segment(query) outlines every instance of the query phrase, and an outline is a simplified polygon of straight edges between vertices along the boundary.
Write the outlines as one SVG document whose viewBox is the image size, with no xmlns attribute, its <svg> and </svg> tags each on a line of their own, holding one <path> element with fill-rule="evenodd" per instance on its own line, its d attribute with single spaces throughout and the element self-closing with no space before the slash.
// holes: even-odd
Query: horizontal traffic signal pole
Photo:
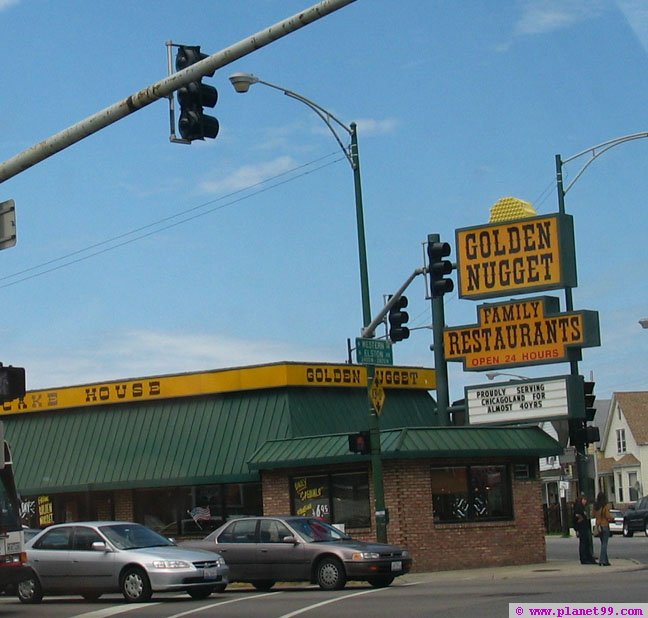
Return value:
<svg viewBox="0 0 648 618">
<path fill-rule="evenodd" d="M 233 62 L 355 1 L 356 0 L 323 0 L 311 7 L 275 24 L 164 79 L 137 92 L 31 147 L 0 164 L 0 182 L 7 180 L 62 150 L 162 98 L 166 98 L 181 87 L 196 81 Z"/>
</svg>

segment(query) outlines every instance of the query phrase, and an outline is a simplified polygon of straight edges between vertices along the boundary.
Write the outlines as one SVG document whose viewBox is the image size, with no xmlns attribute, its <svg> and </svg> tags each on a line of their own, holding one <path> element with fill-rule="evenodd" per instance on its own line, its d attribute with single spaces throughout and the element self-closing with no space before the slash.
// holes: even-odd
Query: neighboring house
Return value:
<svg viewBox="0 0 648 618">
<path fill-rule="evenodd" d="M 622 392 L 614 393 L 610 405 L 605 425 L 601 431 L 601 439 L 597 456 L 596 487 L 606 493 L 610 501 L 614 502 L 616 506 L 622 506 L 635 501 L 646 493 L 648 486 L 648 391 L 641 392 Z"/>
</svg>

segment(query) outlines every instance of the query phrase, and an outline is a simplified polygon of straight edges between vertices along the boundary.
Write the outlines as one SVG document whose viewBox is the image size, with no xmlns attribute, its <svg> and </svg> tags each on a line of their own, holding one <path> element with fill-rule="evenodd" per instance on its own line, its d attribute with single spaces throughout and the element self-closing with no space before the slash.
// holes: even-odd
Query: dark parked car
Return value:
<svg viewBox="0 0 648 618">
<path fill-rule="evenodd" d="M 248 517 L 231 520 L 200 541 L 183 541 L 180 546 L 216 551 L 224 557 L 230 569 L 230 581 L 251 582 L 258 590 L 269 590 L 278 581 L 306 581 L 318 584 L 323 590 L 335 590 L 344 588 L 348 580 L 360 580 L 369 582 L 374 587 L 390 586 L 395 577 L 405 574 L 410 570 L 412 562 L 409 552 L 399 546 L 354 540 L 333 526 L 317 518 L 292 516 L 282 517 Z"/>
<path fill-rule="evenodd" d="M 222 592 L 228 583 L 228 569 L 222 557 L 216 553 L 178 547 L 175 543 L 144 526 L 129 522 L 104 521 L 61 524 L 48 527 L 33 538 L 26 545 L 28 562 L 33 571 L 33 577 L 18 584 L 18 596 L 23 603 L 39 603 L 44 595 L 67 594 L 78 594 L 89 600 L 95 600 L 105 593 L 121 592 L 128 602 L 147 602 L 155 591 L 186 591 L 192 598 L 203 599 L 215 591 Z"/>
<path fill-rule="evenodd" d="M 623 520 L 623 536 L 628 537 L 632 537 L 634 533 L 643 531 L 647 537 L 648 535 L 648 496 L 646 496 L 641 498 L 625 512 Z"/>
</svg>

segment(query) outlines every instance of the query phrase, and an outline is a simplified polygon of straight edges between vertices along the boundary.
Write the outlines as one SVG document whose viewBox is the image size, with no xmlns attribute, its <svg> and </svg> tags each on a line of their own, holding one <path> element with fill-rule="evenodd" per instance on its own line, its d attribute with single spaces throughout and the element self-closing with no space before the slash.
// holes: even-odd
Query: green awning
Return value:
<svg viewBox="0 0 648 618">
<path fill-rule="evenodd" d="M 535 427 L 423 427 L 394 429 L 381 432 L 381 450 L 383 459 L 440 458 L 496 457 L 516 458 L 545 457 L 561 454 L 563 450 L 558 442 L 539 428 Z M 255 470 L 276 469 L 310 465 L 327 465 L 369 459 L 368 455 L 359 455 L 349 452 L 347 433 L 333 435 L 315 436 L 270 440 L 261 445 L 248 462 L 250 468 Z"/>
<path fill-rule="evenodd" d="M 18 490 L 24 495 L 168 486 L 259 481 L 258 470 L 249 467 L 247 462 L 265 441 L 307 435 L 356 432 L 367 428 L 369 412 L 366 388 L 349 389 L 288 387 L 134 403 L 110 404 L 102 406 L 6 415 L 2 416 L 6 437 L 12 446 Z M 427 391 L 404 390 L 390 390 L 381 419 L 384 427 L 431 425 L 436 421 L 436 404 Z"/>
</svg>

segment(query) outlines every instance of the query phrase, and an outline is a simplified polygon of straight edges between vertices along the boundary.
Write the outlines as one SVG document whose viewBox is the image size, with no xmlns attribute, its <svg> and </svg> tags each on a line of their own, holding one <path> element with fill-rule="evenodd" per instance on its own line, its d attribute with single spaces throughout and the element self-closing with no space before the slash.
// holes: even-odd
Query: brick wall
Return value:
<svg viewBox="0 0 648 618">
<path fill-rule="evenodd" d="M 540 480 L 512 481 L 514 521 L 458 524 L 433 524 L 430 460 L 383 461 L 383 473 L 386 507 L 389 512 L 388 541 L 407 547 L 414 557 L 413 571 L 429 571 L 509 565 L 541 563 L 546 561 L 545 535 L 542 508 L 541 484 Z M 305 469 L 262 472 L 264 515 L 290 514 L 289 477 L 294 474 L 305 474 Z M 347 530 L 354 537 L 367 540 L 376 539 L 373 529 Z M 311 469 L 307 474 L 314 474 L 322 471 Z M 325 472 L 332 472 L 336 468 L 327 468 Z M 373 512 L 373 492 L 371 492 L 371 503 Z M 368 469 L 370 486 L 372 479 Z"/>
<path fill-rule="evenodd" d="M 133 499 L 132 490 L 116 490 L 114 493 L 114 501 L 115 521 L 133 521 L 134 519 Z"/>
</svg>

